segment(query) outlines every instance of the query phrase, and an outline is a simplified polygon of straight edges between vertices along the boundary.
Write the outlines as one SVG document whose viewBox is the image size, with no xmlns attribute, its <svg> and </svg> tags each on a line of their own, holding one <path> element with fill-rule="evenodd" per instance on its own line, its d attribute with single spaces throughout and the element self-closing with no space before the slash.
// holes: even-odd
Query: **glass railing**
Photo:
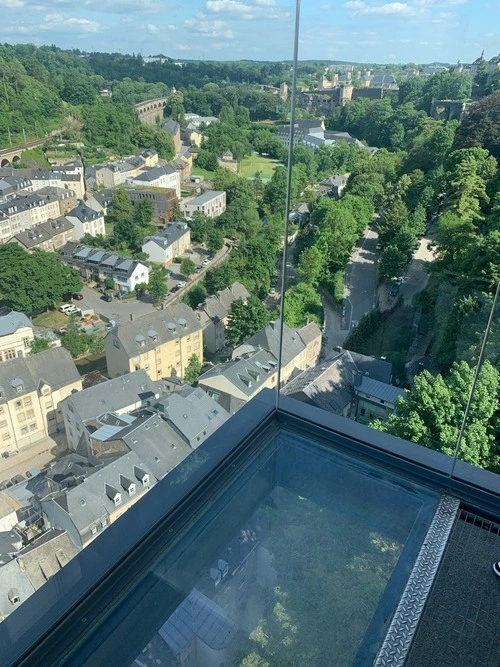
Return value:
<svg viewBox="0 0 500 667">
<path fill-rule="evenodd" d="M 137 309 L 123 292 L 111 292 L 105 280 L 92 303 L 102 310 L 109 329 L 137 322 L 131 341 L 137 354 L 119 362 L 121 339 L 77 363 L 88 372 L 100 364 L 104 377 L 86 376 L 82 392 L 98 392 L 92 384 L 119 376 L 99 397 L 107 414 L 75 417 L 66 394 L 46 397 L 43 383 L 37 386 L 36 406 L 27 402 L 17 376 L 0 381 L 9 390 L 23 395 L 4 404 L 4 388 L 0 386 L 0 477 L 5 537 L 3 568 L 11 569 L 58 530 L 46 578 L 51 577 L 118 519 L 126 531 L 127 509 L 182 464 L 185 471 L 204 462 L 203 442 L 264 389 L 274 389 L 277 409 L 283 396 L 442 453 L 441 470 L 451 477 L 467 476 L 462 462 L 499 474 L 498 420 L 500 387 L 498 268 L 499 171 L 495 146 L 469 145 L 463 134 L 469 122 L 466 102 L 460 120 L 452 107 L 433 104 L 434 95 L 448 95 L 447 78 L 467 88 L 469 75 L 461 71 L 440 73 L 420 68 L 305 60 L 304 39 L 318 28 L 312 11 L 297 0 L 292 9 L 261 1 L 248 9 L 250 20 L 264 20 L 266 7 L 286 37 L 285 62 L 220 65 L 205 61 L 162 62 L 162 56 L 127 61 L 116 53 L 108 64 L 105 54 L 79 54 L 89 64 L 84 79 L 99 87 L 95 102 L 99 118 L 88 109 L 95 137 L 83 125 L 65 128 L 63 142 L 90 143 L 77 154 L 87 161 L 87 176 L 102 162 L 115 160 L 114 174 L 135 146 L 103 132 L 105 113 L 113 99 L 126 106 L 155 97 L 166 99 L 165 119 L 173 136 L 177 161 L 167 172 L 179 171 L 181 200 L 172 204 L 172 187 L 137 185 L 135 171 L 125 186 L 146 192 L 162 210 L 163 221 L 179 219 L 188 226 L 194 251 L 183 246 L 164 262 L 148 258 L 159 296 L 136 286 Z M 84 526 L 72 517 L 61 519 L 70 484 L 90 489 L 73 508 L 74 517 L 91 504 L 94 481 L 114 465 L 121 488 L 106 483 L 105 502 L 114 504 Z M 113 253 L 134 245 L 134 256 L 148 262 L 133 230 L 111 214 L 106 217 L 106 239 L 85 237 L 86 243 Z M 28 574 L 18 586 L 9 586 L 1 615 L 6 618 L 42 585 Z M 192 325 L 194 334 L 162 357 L 154 352 L 159 333 L 147 318 L 152 316 L 171 336 Z M 225 192 L 224 212 L 206 207 L 199 216 L 183 206 L 207 189 Z M 201 16 L 177 20 L 203 36 L 235 37 L 217 21 Z M 135 372 L 147 378 L 133 401 L 122 405 L 107 399 L 125 390 Z M 95 174 L 87 182 L 98 195 L 116 191 L 117 177 Z M 2 166 L 9 171 L 12 159 L 7 138 L 22 137 L 21 125 L 13 132 L 0 128 Z M 28 337 L 17 350 L 9 346 L 0 350 L 0 372 L 32 346 Z M 77 107 L 88 92 L 73 91 L 68 81 L 66 93 Z M 133 215 L 130 220 L 151 237 L 157 230 Z M 156 135 L 135 128 L 141 148 Z M 58 336 L 78 334 L 55 318 Z M 51 160 L 69 149 L 50 144 Z M 154 440 L 155 429 L 166 429 L 163 444 Z M 0 225 L 10 216 L 1 200 Z M 114 245 L 109 238 L 114 228 L 121 232 Z M 160 189 L 169 193 L 159 205 L 156 198 Z M 126 132 L 127 121 L 109 118 Z M 120 190 L 122 213 L 129 216 Z"/>
</svg>

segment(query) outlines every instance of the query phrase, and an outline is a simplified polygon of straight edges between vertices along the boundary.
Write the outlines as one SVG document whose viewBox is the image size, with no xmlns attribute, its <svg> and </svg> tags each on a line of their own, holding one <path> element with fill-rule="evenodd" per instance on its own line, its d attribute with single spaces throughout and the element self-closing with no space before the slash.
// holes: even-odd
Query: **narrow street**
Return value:
<svg viewBox="0 0 500 667">
<path fill-rule="evenodd" d="M 367 227 L 362 238 L 354 250 L 346 269 L 345 288 L 345 312 L 342 318 L 341 306 L 334 305 L 329 298 L 322 295 L 322 301 L 325 315 L 324 332 L 326 337 L 325 352 L 327 356 L 331 353 L 334 347 L 343 344 L 351 329 L 362 317 L 376 306 L 376 284 L 377 276 L 376 269 L 378 234 L 373 228 Z"/>
</svg>

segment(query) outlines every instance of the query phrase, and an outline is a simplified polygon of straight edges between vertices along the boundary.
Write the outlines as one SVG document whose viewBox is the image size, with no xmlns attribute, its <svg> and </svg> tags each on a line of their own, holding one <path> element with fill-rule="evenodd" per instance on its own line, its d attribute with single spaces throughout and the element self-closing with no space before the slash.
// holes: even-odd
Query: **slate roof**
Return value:
<svg viewBox="0 0 500 667">
<path fill-rule="evenodd" d="M 67 213 L 67 217 L 75 217 L 83 223 L 98 219 L 103 215 L 95 211 L 89 207 L 81 200 L 78 205 L 73 209 Z"/>
<path fill-rule="evenodd" d="M 217 387 L 224 391 L 244 400 L 256 394 L 268 378 L 277 372 L 277 358 L 270 352 L 263 349 L 249 352 L 241 357 L 215 366 L 200 376 L 198 382 L 200 386 Z"/>
<path fill-rule="evenodd" d="M 4 402 L 31 392 L 37 389 L 42 381 L 49 385 L 53 391 L 60 388 L 80 381 L 80 376 L 69 352 L 60 346 L 28 357 L 19 357 L 15 359 L 5 361 L 0 364 L 0 386 L 4 395 L 0 399 L 0 403 Z M 18 380 L 22 381 L 22 391 L 17 391 Z"/>
<path fill-rule="evenodd" d="M 390 404 L 395 405 L 396 401 L 398 397 L 406 398 L 406 393 L 404 390 L 389 384 L 375 380 L 369 377 L 363 376 L 360 384 L 356 391 L 362 392 Z"/>
<path fill-rule="evenodd" d="M 83 421 L 95 418 L 107 412 L 115 412 L 123 409 L 135 403 L 160 394 L 159 386 L 153 383 L 144 369 L 136 371 L 93 386 L 81 391 L 73 393 L 60 404 L 70 403 L 75 411 Z"/>
<path fill-rule="evenodd" d="M 134 177 L 133 181 L 150 182 L 155 181 L 165 174 L 168 175 L 176 173 L 176 169 L 167 163 L 166 165 L 145 168 L 140 175 Z"/>
<path fill-rule="evenodd" d="M 345 353 L 348 353 L 360 372 L 365 376 L 367 376 L 384 383 L 390 384 L 392 377 L 392 364 L 384 360 L 354 352 L 345 350 Z"/>
<path fill-rule="evenodd" d="M 0 621 L 7 616 L 17 608 L 29 597 L 36 591 L 28 577 L 20 568 L 17 561 L 13 560 L 8 563 L 0 567 Z M 14 594 L 19 597 L 20 602 L 14 605 L 8 597 Z"/>
<path fill-rule="evenodd" d="M 392 370 L 392 364 L 375 358 L 345 350 L 336 356 L 326 360 L 319 365 L 303 372 L 283 387 L 282 392 L 299 400 L 313 404 L 326 410 L 341 414 L 344 409 L 354 398 L 355 384 L 372 379 L 377 383 L 379 393 L 383 390 L 378 385 L 383 385 L 392 396 L 392 390 L 403 391 L 390 385 Z"/>
<path fill-rule="evenodd" d="M 236 637 L 238 626 L 226 616 L 225 610 L 195 588 L 176 609 L 160 629 L 158 633 L 176 655 L 180 655 L 185 648 L 190 644 L 194 637 L 198 637 L 201 641 L 213 650 L 219 651 L 229 646 Z"/>
<path fill-rule="evenodd" d="M 143 410 L 141 416 L 135 418 L 133 424 L 123 430 L 117 437 L 121 438 L 128 448 L 136 453 L 139 458 L 154 475 L 157 480 L 161 479 L 174 468 L 192 452 L 191 448 L 176 431 L 155 412 L 148 410 Z"/>
<path fill-rule="evenodd" d="M 190 335 L 194 332 L 201 330 L 201 325 L 193 310 L 185 304 L 177 303 L 159 311 L 139 317 L 132 321 L 118 324 L 107 336 L 117 336 L 126 354 L 130 357 L 134 357 L 167 342 Z"/>
<path fill-rule="evenodd" d="M 0 308 L 0 336 L 12 334 L 20 328 L 25 327 L 33 328 L 33 324 L 25 314 L 5 308 Z"/>
<path fill-rule="evenodd" d="M 357 370 L 349 354 L 342 353 L 332 360 L 327 360 L 320 365 L 305 371 L 284 386 L 281 390 L 283 394 L 311 404 L 334 413 L 341 414 L 346 406 L 354 399 L 353 382 L 353 376 L 357 374 Z"/>
<path fill-rule="evenodd" d="M 39 588 L 49 579 L 67 564 L 79 551 L 69 536 L 65 531 L 57 530 L 50 530 L 27 546 L 17 554 L 17 560 L 20 566 L 27 576 L 35 590 Z"/>
<path fill-rule="evenodd" d="M 286 366 L 294 360 L 305 348 L 307 344 L 315 339 L 321 337 L 321 332 L 315 323 L 311 323 L 300 329 L 293 329 L 284 323 L 283 330 L 283 344 L 282 355 L 283 365 Z M 245 341 L 241 347 L 245 348 L 250 345 L 256 348 L 261 348 L 270 351 L 277 359 L 279 354 L 279 347 L 280 331 L 278 322 L 272 322 Z M 240 348 L 236 348 L 233 353 L 233 357 L 239 356 L 238 352 Z"/>
<path fill-rule="evenodd" d="M 205 312 L 208 317 L 214 321 L 219 321 L 224 319 L 228 316 L 230 307 L 234 301 L 241 297 L 244 300 L 249 297 L 249 292 L 240 282 L 234 282 L 231 286 L 220 291 L 215 295 L 208 297 L 198 310 Z"/>
<path fill-rule="evenodd" d="M 162 398 L 157 402 L 156 406 L 163 418 L 169 422 L 193 448 L 197 447 L 223 424 L 230 417 L 229 413 L 204 391 L 200 388 L 187 387 L 181 391 Z"/>
<path fill-rule="evenodd" d="M 175 135 L 179 130 L 180 132 L 180 127 L 179 123 L 171 119 L 160 125 L 161 129 L 162 129 L 172 135 Z"/>
<path fill-rule="evenodd" d="M 144 248 L 147 243 L 151 242 L 156 243 L 160 248 L 165 248 L 172 244 L 183 236 L 189 231 L 189 227 L 186 223 L 180 222 L 172 222 L 165 227 L 164 229 L 154 236 L 146 236 L 143 241 L 143 251 L 148 252 Z"/>
<path fill-rule="evenodd" d="M 80 533 L 86 531 L 90 526 L 103 517 L 115 512 L 118 507 L 124 509 L 141 494 L 148 490 L 155 483 L 151 472 L 132 450 L 86 478 L 82 483 L 65 491 L 51 499 L 43 502 L 54 502 L 58 504 L 70 515 L 71 519 Z M 121 504 L 117 506 L 107 495 L 106 486 L 111 487 L 121 494 L 122 500 Z M 136 486 L 136 493 L 130 497 L 122 485 L 121 478 L 130 479 Z M 143 487 L 136 475 L 136 471 L 142 471 L 149 475 L 149 484 Z"/>
<path fill-rule="evenodd" d="M 55 219 L 50 219 L 11 237 L 27 248 L 32 248 L 52 239 L 58 235 L 70 231 L 74 229 L 74 224 L 65 217 L 59 217 Z"/>
<path fill-rule="evenodd" d="M 210 190 L 212 191 L 207 191 L 195 198 L 185 202 L 185 205 L 190 205 L 188 206 L 194 205 L 199 206 L 207 203 L 219 196 L 225 193 L 222 191 L 216 191 Z"/>
<path fill-rule="evenodd" d="M 319 185 L 323 186 L 338 187 L 345 186 L 348 180 L 349 174 L 335 174 L 321 181 Z"/>
</svg>

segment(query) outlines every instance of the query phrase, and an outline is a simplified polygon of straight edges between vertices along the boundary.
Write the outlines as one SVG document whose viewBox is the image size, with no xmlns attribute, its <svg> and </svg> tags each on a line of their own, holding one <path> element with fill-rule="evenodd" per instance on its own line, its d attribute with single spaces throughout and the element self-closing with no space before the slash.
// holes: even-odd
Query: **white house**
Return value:
<svg viewBox="0 0 500 667">
<path fill-rule="evenodd" d="M 80 239 L 87 233 L 94 237 L 100 234 L 104 236 L 105 230 L 104 215 L 102 211 L 98 212 L 90 208 L 81 200 L 77 207 L 70 211 L 66 216 L 69 221 L 73 223 L 76 238 Z"/>
<path fill-rule="evenodd" d="M 172 262 L 174 257 L 180 256 L 189 248 L 191 243 L 190 236 L 190 230 L 187 224 L 182 222 L 175 222 L 168 225 L 164 230 L 153 236 L 149 236 L 145 237 L 142 247 L 142 251 L 148 254 L 151 261 L 160 263 L 166 266 Z"/>
<path fill-rule="evenodd" d="M 142 186 L 156 187 L 174 189 L 179 200 L 181 195 L 180 184 L 180 178 L 179 173 L 172 165 L 166 165 L 153 167 L 144 169 L 140 174 L 131 178 L 126 178 L 124 182 L 131 184 Z"/>
</svg>

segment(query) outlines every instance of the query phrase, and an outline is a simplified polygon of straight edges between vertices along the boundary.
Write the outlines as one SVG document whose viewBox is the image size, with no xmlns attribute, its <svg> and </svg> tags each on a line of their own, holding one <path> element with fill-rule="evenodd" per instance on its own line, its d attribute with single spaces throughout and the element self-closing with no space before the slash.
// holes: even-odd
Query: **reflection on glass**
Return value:
<svg viewBox="0 0 500 667">
<path fill-rule="evenodd" d="M 194 525 L 164 554 L 150 572 L 129 593 L 97 633 L 105 639 L 112 628 L 115 659 L 137 665 L 188 664 L 199 667 L 219 667 L 220 663 L 245 667 L 262 664 L 329 665 L 333 654 L 338 667 L 350 666 L 357 657 L 363 665 L 373 659 L 394 605 L 398 600 L 436 506 L 437 498 L 424 490 L 343 457 L 318 444 L 283 432 L 263 451 Z M 106 653 L 106 639 L 88 661 L 100 659 Z M 163 599 L 154 592 L 158 586 L 165 591 Z M 121 618 L 127 618 L 122 627 L 114 624 Z M 140 618 L 148 608 L 147 624 Z M 125 626 L 137 629 L 127 635 Z M 83 643 L 93 645 L 92 635 Z"/>
<path fill-rule="evenodd" d="M 498 448 L 498 405 L 500 357 L 500 349 L 498 336 L 500 320 L 498 305 L 500 283 L 498 283 L 494 296 L 482 293 L 483 313 L 472 312 L 471 316 L 465 318 L 467 335 L 464 345 L 464 361 L 453 369 L 455 384 L 454 397 L 459 399 L 461 409 L 459 413 L 463 415 L 456 446 L 455 457 L 477 466 L 483 467 L 495 472 L 500 472 L 500 452 Z M 478 326 L 480 313 L 487 318 L 484 330 Z"/>
</svg>

